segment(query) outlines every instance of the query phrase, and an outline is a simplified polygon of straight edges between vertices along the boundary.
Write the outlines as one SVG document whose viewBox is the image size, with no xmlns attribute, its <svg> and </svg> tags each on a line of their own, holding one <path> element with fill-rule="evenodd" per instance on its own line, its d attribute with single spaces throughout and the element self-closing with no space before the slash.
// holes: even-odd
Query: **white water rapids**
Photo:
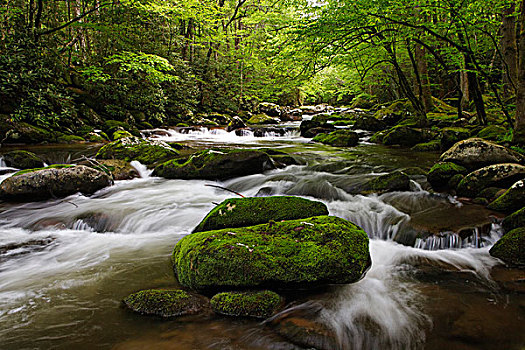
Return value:
<svg viewBox="0 0 525 350">
<path fill-rule="evenodd" d="M 215 204 L 233 195 L 227 192 L 205 186 L 209 181 L 166 180 L 150 177 L 147 168 L 134 163 L 142 178 L 120 182 L 89 197 L 75 195 L 62 199 L 23 204 L 0 204 L 0 349 L 58 348 L 107 348 L 136 337 L 147 324 L 161 334 L 166 327 L 151 319 L 135 318 L 119 308 L 120 300 L 129 293 L 142 289 L 172 285 L 173 278 L 169 264 L 169 255 L 174 245 L 180 238 L 189 233 Z M 488 254 L 488 247 L 433 251 L 427 251 L 398 244 L 390 240 L 411 216 L 390 204 L 392 195 L 378 196 L 351 195 L 336 185 L 351 175 L 340 175 L 314 170 L 304 166 L 293 166 L 283 169 L 225 181 L 220 185 L 250 196 L 256 195 L 264 188 L 274 194 L 297 195 L 326 202 L 331 214 L 351 220 L 365 229 L 371 238 L 370 247 L 373 265 L 365 278 L 354 284 L 338 288 L 326 302 L 319 319 L 336 332 L 339 349 L 400 349 L 421 348 L 425 342 L 425 330 L 430 329 L 433 321 L 423 307 L 424 298 L 417 281 L 409 276 L 423 260 L 427 266 L 444 266 L 447 271 L 461 271 L 490 290 L 495 287 L 488 271 L 498 262 Z M 230 348 L 227 331 L 220 334 L 221 342 L 214 338 L 205 345 L 198 333 L 178 348 L 229 348 L 251 349 L 254 344 L 242 343 Z M 431 206 L 447 200 L 433 198 L 419 187 L 417 192 L 398 193 L 396 198 L 407 197 L 414 202 L 410 207 Z M 216 136 L 221 144 L 229 143 L 234 136 L 220 132 L 215 134 L 185 135 L 170 133 L 168 141 L 204 140 L 208 142 Z M 262 348 L 279 348 L 271 339 Z M 261 139 L 271 145 L 274 135 Z M 248 135 L 247 143 L 258 142 Z M 293 134 L 283 139 L 294 142 Z M 301 145 L 305 140 L 295 136 Z"/>
</svg>

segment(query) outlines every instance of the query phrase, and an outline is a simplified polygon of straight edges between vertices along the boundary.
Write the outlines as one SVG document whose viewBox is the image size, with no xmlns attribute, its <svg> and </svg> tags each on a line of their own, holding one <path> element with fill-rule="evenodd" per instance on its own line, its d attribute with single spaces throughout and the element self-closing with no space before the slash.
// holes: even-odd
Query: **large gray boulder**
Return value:
<svg viewBox="0 0 525 350">
<path fill-rule="evenodd" d="M 89 167 L 81 165 L 75 166 L 59 165 L 55 165 L 50 167 L 38 169 L 31 169 L 19 172 L 3 181 L 0 185 L 0 198 L 8 200 L 25 201 L 29 201 L 45 199 L 56 197 L 64 197 L 79 192 L 86 194 L 91 194 L 107 186 L 111 185 L 112 181 L 109 175 L 99 170 Z"/>
<path fill-rule="evenodd" d="M 474 197 L 483 190 L 488 187 L 494 187 L 507 188 L 513 185 L 517 181 L 525 178 L 525 166 L 518 164 L 507 163 L 503 164 L 496 164 L 484 167 L 468 174 L 458 185 L 457 190 L 458 195 L 470 197 Z"/>
<path fill-rule="evenodd" d="M 440 160 L 442 162 L 452 162 L 463 166 L 471 170 L 479 169 L 485 166 L 502 163 L 515 163 L 522 164 L 525 162 L 525 158 L 517 152 L 489 141 L 478 138 L 466 139 L 455 144 L 448 150 L 441 155 Z"/>
</svg>

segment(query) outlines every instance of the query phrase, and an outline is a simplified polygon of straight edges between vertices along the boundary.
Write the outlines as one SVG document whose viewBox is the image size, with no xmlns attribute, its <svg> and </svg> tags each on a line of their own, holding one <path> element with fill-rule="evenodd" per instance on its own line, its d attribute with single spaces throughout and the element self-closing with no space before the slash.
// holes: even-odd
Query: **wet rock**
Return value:
<svg viewBox="0 0 525 350">
<path fill-rule="evenodd" d="M 412 151 L 419 152 L 435 152 L 440 150 L 441 148 L 441 142 L 438 140 L 433 140 L 431 141 L 417 144 L 411 148 Z"/>
<path fill-rule="evenodd" d="M 385 145 L 400 145 L 406 147 L 411 147 L 415 145 L 429 140 L 429 135 L 423 130 L 401 125 L 402 126 L 397 126 L 390 129 L 386 132 L 382 140 Z"/>
<path fill-rule="evenodd" d="M 279 120 L 275 118 L 269 116 L 263 113 L 262 113 L 252 116 L 247 122 L 247 124 L 255 125 L 274 124 L 278 124 Z"/>
<path fill-rule="evenodd" d="M 470 130 L 465 128 L 455 127 L 450 127 L 442 129 L 442 135 L 440 143 L 441 143 L 441 149 L 447 150 L 456 143 L 463 140 L 468 139 L 470 135 Z"/>
<path fill-rule="evenodd" d="M 465 176 L 461 174 L 457 174 L 453 176 L 452 176 L 448 182 L 447 184 L 448 188 L 453 189 L 455 190 L 459 184 L 464 178 Z"/>
<path fill-rule="evenodd" d="M 127 180 L 139 177 L 139 174 L 136 169 L 131 166 L 129 162 L 123 160 L 115 159 L 106 159 L 97 161 L 102 165 L 108 170 L 109 170 L 112 175 L 114 180 Z M 103 170 L 92 164 L 88 162 L 85 165 L 91 166 L 97 169 Z"/>
<path fill-rule="evenodd" d="M 193 116 L 188 122 L 188 124 L 192 125 L 203 126 L 219 126 L 219 123 L 216 122 L 206 118 L 202 115 L 196 115 L 198 116 Z"/>
<path fill-rule="evenodd" d="M 208 290 L 246 288 L 310 288 L 328 284 L 343 284 L 356 282 L 365 274 L 371 263 L 368 247 L 368 236 L 362 229 L 348 221 L 337 217 L 320 216 L 312 218 L 269 223 L 255 226 L 200 232 L 185 236 L 175 246 L 172 256 L 173 269 L 180 283 L 184 286 L 199 290 Z"/>
<path fill-rule="evenodd" d="M 330 132 L 336 129 L 333 125 L 327 123 L 323 123 L 317 122 L 310 120 L 303 120 L 300 125 L 300 130 L 301 136 L 306 137 L 313 137 L 317 134 L 323 132 Z M 321 128 L 325 130 L 326 131 L 317 132 L 312 135 L 312 133 L 311 132 L 307 134 L 311 129 L 321 129 Z"/>
<path fill-rule="evenodd" d="M 17 151 L 12 151 L 2 155 L 5 163 L 9 167 L 20 169 L 27 169 L 44 167 L 44 162 L 34 153 L 22 150 L 15 150 Z"/>
<path fill-rule="evenodd" d="M 388 106 L 380 109 L 374 114 L 374 118 L 384 121 L 388 125 L 393 126 L 397 124 L 401 120 L 405 118 L 409 117 L 414 113 L 414 109 L 412 105 L 409 101 L 405 100 L 400 100 L 394 102 Z"/>
<path fill-rule="evenodd" d="M 353 131 L 347 130 L 337 130 L 328 134 L 322 133 L 315 136 L 312 141 L 318 142 L 336 147 L 352 147 L 357 145 L 359 141 L 359 135 Z"/>
<path fill-rule="evenodd" d="M 451 162 L 438 162 L 432 167 L 427 176 L 429 182 L 435 189 L 441 188 L 446 186 L 452 177 L 458 174 L 464 175 L 468 173 L 468 171 L 466 168 Z"/>
<path fill-rule="evenodd" d="M 377 119 L 371 116 L 368 116 L 364 115 L 364 116 L 357 118 L 353 126 L 353 129 L 356 129 L 372 131 L 380 131 L 385 130 L 388 126 L 384 121 L 380 120 Z"/>
<path fill-rule="evenodd" d="M 332 126 L 330 127 L 317 127 L 309 129 L 301 136 L 308 138 L 313 138 L 318 135 L 321 134 L 328 134 L 334 131 L 335 129 L 336 128 Z M 325 124 L 328 125 L 332 125 L 330 124 Z"/>
<path fill-rule="evenodd" d="M 333 110 L 333 108 L 334 107 L 323 104 L 319 105 L 313 106 L 300 106 L 299 109 L 305 114 L 314 115 L 312 114 L 324 113 Z"/>
<path fill-rule="evenodd" d="M 488 187 L 500 187 L 505 188 L 510 186 L 519 180 L 525 178 L 525 166 L 518 164 L 507 163 L 505 164 L 498 164 L 487 166 L 469 173 L 459 184 L 457 188 L 457 191 L 460 196 L 475 197 L 479 192 Z"/>
<path fill-rule="evenodd" d="M 262 318 L 264 319 L 269 317 L 276 313 L 283 303 L 283 299 L 276 293 L 268 290 L 262 291 L 234 292 L 225 292 L 217 294 L 210 300 L 213 311 L 219 314 L 229 316 Z"/>
<path fill-rule="evenodd" d="M 133 137 L 133 135 L 129 132 L 125 130 L 121 129 L 116 131 L 112 134 L 112 140 L 117 140 L 130 137 Z"/>
<path fill-rule="evenodd" d="M 507 232 L 520 227 L 525 227 L 525 205 L 524 207 L 508 216 L 503 220 L 502 225 L 503 229 Z"/>
<path fill-rule="evenodd" d="M 207 118 L 211 120 L 220 125 L 227 125 L 231 122 L 232 118 L 228 115 L 214 112 L 207 114 Z"/>
<path fill-rule="evenodd" d="M 239 129 L 246 128 L 246 124 L 244 122 L 240 117 L 236 116 L 234 116 L 228 125 L 226 130 L 229 132 Z"/>
<path fill-rule="evenodd" d="M 19 172 L 3 181 L 0 185 L 0 198 L 11 200 L 31 201 L 39 199 L 46 199 L 54 197 L 64 197 L 79 192 L 86 194 L 91 194 L 107 186 L 112 184 L 111 178 L 104 172 L 88 167 L 80 165 L 76 166 L 66 165 L 54 165 L 46 168 L 36 169 L 30 169 Z"/>
<path fill-rule="evenodd" d="M 484 198 L 488 200 L 489 202 L 492 201 L 503 194 L 505 191 L 505 189 L 503 189 L 496 187 L 490 187 L 486 188 L 480 192 L 479 191 L 478 197 Z"/>
<path fill-rule="evenodd" d="M 96 158 L 101 159 L 117 159 L 124 160 L 128 162 L 135 160 L 143 164 L 148 165 L 170 159 L 178 156 L 178 152 L 167 144 L 161 141 L 148 140 L 135 137 L 128 137 L 114 141 L 102 147 L 96 154 Z"/>
<path fill-rule="evenodd" d="M 255 150 L 248 150 L 238 149 L 236 150 L 206 150 L 195 154 L 191 156 L 185 161 L 176 159 L 168 161 L 157 166 L 154 171 L 154 176 L 159 176 L 170 179 L 195 179 L 224 180 L 230 178 L 260 173 L 266 170 L 273 169 L 274 166 L 270 158 L 266 153 Z"/>
<path fill-rule="evenodd" d="M 364 194 L 369 193 L 383 193 L 395 191 L 406 191 L 410 190 L 410 178 L 404 173 L 400 171 L 398 171 L 388 174 L 382 175 L 371 180 L 364 184 L 360 192 Z"/>
<path fill-rule="evenodd" d="M 503 139 L 507 133 L 507 129 L 505 127 L 497 125 L 489 125 L 478 132 L 477 137 L 480 138 L 493 141 L 498 141 L 503 140 Z"/>
<path fill-rule="evenodd" d="M 514 184 L 504 193 L 490 204 L 488 207 L 490 209 L 508 213 L 513 212 L 525 206 L 525 180 L 520 180 Z M 525 172 L 523 176 L 525 179 Z"/>
<path fill-rule="evenodd" d="M 49 248 L 49 246 L 57 240 L 53 237 L 45 237 L 47 238 L 30 240 L 23 242 L 12 243 L 0 245 L 0 262 L 4 261 L 11 258 L 44 250 L 45 249 Z"/>
<path fill-rule="evenodd" d="M 377 143 L 383 143 L 383 139 L 387 132 L 385 129 L 384 131 L 380 131 L 376 133 L 370 138 L 370 142 Z"/>
<path fill-rule="evenodd" d="M 224 201 L 217 206 L 211 211 L 207 215 L 197 226 L 193 232 L 198 232 L 207 231 L 232 227 L 240 227 L 251 226 L 259 224 L 267 223 L 271 220 L 277 221 L 286 220 L 291 220 L 316 216 L 328 215 L 328 210 L 325 204 L 315 201 L 308 200 L 303 198 L 290 196 L 276 196 L 274 197 L 232 198 Z"/>
<path fill-rule="evenodd" d="M 257 137 L 264 137 L 268 135 L 276 135 L 283 136 L 288 132 L 287 128 L 269 127 L 258 127 L 253 129 L 254 136 Z"/>
<path fill-rule="evenodd" d="M 506 263 L 512 265 L 525 266 L 525 227 L 521 227 L 513 230 L 507 233 L 499 240 L 496 243 L 489 251 L 491 255 L 495 257 L 500 259 Z"/>
<path fill-rule="evenodd" d="M 278 104 L 264 102 L 259 104 L 258 108 L 260 113 L 266 114 L 267 115 L 271 117 L 280 117 L 282 113 L 282 108 Z"/>
<path fill-rule="evenodd" d="M 145 315 L 152 315 L 167 318 L 187 315 L 191 315 L 203 312 L 208 307 L 208 299 L 182 290 L 161 290 L 153 289 L 151 290 L 145 290 L 134 293 L 123 299 L 123 304 L 128 308 L 135 312 Z"/>
<path fill-rule="evenodd" d="M 514 163 L 523 164 L 525 160 L 523 156 L 516 152 L 510 149 L 482 139 L 476 138 L 471 138 L 457 143 L 441 155 L 440 161 L 445 162 L 452 162 L 464 166 L 469 169 L 474 170 L 485 166 L 502 163 Z"/>
<path fill-rule="evenodd" d="M 281 119 L 283 121 L 301 121 L 302 119 L 302 115 L 303 113 L 301 109 L 297 108 L 296 109 L 286 110 L 282 112 Z"/>
</svg>

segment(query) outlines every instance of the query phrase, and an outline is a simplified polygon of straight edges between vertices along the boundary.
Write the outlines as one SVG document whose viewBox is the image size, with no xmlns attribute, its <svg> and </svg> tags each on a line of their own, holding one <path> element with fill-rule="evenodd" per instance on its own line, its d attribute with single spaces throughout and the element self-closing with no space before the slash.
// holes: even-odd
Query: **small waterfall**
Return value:
<svg viewBox="0 0 525 350">
<path fill-rule="evenodd" d="M 461 248 L 482 248 L 494 244 L 502 235 L 502 229 L 500 225 L 496 224 L 492 224 L 488 235 L 483 235 L 481 231 L 478 227 L 472 229 L 472 234 L 468 235 L 463 239 L 458 233 L 452 232 L 444 232 L 437 235 L 432 235 L 426 238 L 417 238 L 414 247 L 419 249 L 430 250 L 456 249 Z"/>
<path fill-rule="evenodd" d="M 131 161 L 130 164 L 138 173 L 141 178 L 149 178 L 153 172 L 153 169 L 149 169 L 144 165 L 138 161 L 134 160 L 135 161 Z"/>
<path fill-rule="evenodd" d="M 4 157 L 2 156 L 0 156 L 0 168 L 4 168 L 7 167 L 6 162 L 5 164 Z"/>
</svg>

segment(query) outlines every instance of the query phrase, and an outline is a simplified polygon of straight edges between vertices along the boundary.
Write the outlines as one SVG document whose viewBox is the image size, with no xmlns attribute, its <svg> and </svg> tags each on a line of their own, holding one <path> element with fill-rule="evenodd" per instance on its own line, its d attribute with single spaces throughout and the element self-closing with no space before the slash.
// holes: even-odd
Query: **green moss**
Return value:
<svg viewBox="0 0 525 350">
<path fill-rule="evenodd" d="M 505 127 L 497 125 L 489 125 L 477 133 L 477 137 L 489 140 L 496 141 L 502 141 L 507 133 L 507 129 Z"/>
<path fill-rule="evenodd" d="M 58 169 L 74 167 L 76 165 L 66 164 L 53 164 L 51 165 L 46 167 L 38 168 L 26 169 L 16 172 L 13 176 L 21 175 L 24 174 L 41 170 L 48 169 Z"/>
<path fill-rule="evenodd" d="M 405 173 L 398 171 L 388 174 L 382 175 L 371 180 L 366 184 L 364 189 L 364 193 L 382 193 L 392 191 L 402 191 L 409 190 L 410 184 L 410 179 Z"/>
<path fill-rule="evenodd" d="M 351 147 L 357 145 L 359 141 L 359 137 L 357 133 L 349 130 L 338 130 L 328 134 L 322 133 L 315 136 L 311 141 L 318 142 L 336 147 Z"/>
<path fill-rule="evenodd" d="M 525 207 L 524 207 L 519 210 L 513 213 L 507 217 L 503 220 L 502 225 L 503 229 L 507 232 L 520 227 L 525 227 Z"/>
<path fill-rule="evenodd" d="M 112 138 L 114 140 L 118 140 L 123 138 L 132 137 L 133 135 L 127 131 L 125 130 L 118 130 L 113 133 Z"/>
<path fill-rule="evenodd" d="M 468 173 L 468 170 L 464 167 L 451 162 L 438 162 L 432 167 L 427 176 L 428 180 L 432 186 L 437 188 L 445 186 L 453 176 L 459 174 L 463 175 Z"/>
<path fill-rule="evenodd" d="M 441 149 L 441 145 L 440 140 L 434 140 L 425 143 L 421 143 L 417 144 L 411 148 L 412 151 L 419 152 L 435 152 L 440 150 Z"/>
<path fill-rule="evenodd" d="M 461 181 L 462 181 L 465 176 L 462 174 L 456 174 L 450 178 L 447 184 L 448 187 L 452 189 L 457 189 L 457 187 Z"/>
<path fill-rule="evenodd" d="M 182 290 L 153 290 L 146 290 L 131 294 L 123 300 L 123 303 L 132 310 L 141 314 L 161 316 L 162 317 L 170 317 L 194 314 L 202 310 L 202 300 Z"/>
<path fill-rule="evenodd" d="M 72 143 L 81 142 L 85 141 L 85 139 L 79 136 L 73 135 L 67 135 L 63 134 L 59 136 L 58 135 L 57 142 L 60 143 Z"/>
<path fill-rule="evenodd" d="M 263 113 L 261 113 L 253 116 L 246 122 L 249 124 L 255 125 L 268 124 L 278 124 L 277 120 Z"/>
<path fill-rule="evenodd" d="M 193 231 L 198 232 L 233 227 L 253 226 L 259 224 L 267 223 L 271 220 L 279 221 L 282 220 L 290 220 L 317 216 L 328 215 L 328 211 L 326 205 L 320 202 L 307 200 L 299 197 L 283 196 L 276 196 L 272 197 L 232 198 L 224 201 L 213 209 L 207 215 Z"/>
<path fill-rule="evenodd" d="M 377 143 L 383 143 L 383 139 L 387 132 L 388 131 L 383 130 L 376 133 L 370 138 L 370 142 Z"/>
<path fill-rule="evenodd" d="M 102 147 L 96 154 L 96 158 L 103 159 L 119 159 L 128 161 L 136 160 L 147 165 L 163 161 L 178 156 L 178 152 L 165 143 L 157 141 L 146 140 L 134 137 L 129 137 L 114 141 Z"/>
<path fill-rule="evenodd" d="M 395 116 L 399 119 L 405 118 L 410 116 L 414 113 L 414 109 L 411 103 L 407 100 L 399 100 L 394 102 L 388 106 L 380 109 L 374 114 L 374 118 L 381 120 L 386 117 L 391 117 Z"/>
<path fill-rule="evenodd" d="M 263 291 L 249 292 L 226 292 L 217 294 L 210 300 L 212 308 L 215 312 L 223 315 L 232 316 L 263 318 L 267 318 L 274 314 L 282 304 L 282 299 L 277 293 L 267 290 Z"/>
<path fill-rule="evenodd" d="M 189 127 L 189 125 L 185 123 L 177 123 L 177 125 L 175 126 L 180 127 Z"/>
<path fill-rule="evenodd" d="M 449 127 L 442 129 L 441 143 L 441 147 L 444 151 L 448 149 L 456 143 L 463 140 L 470 138 L 470 130 L 465 128 L 455 127 Z"/>
<path fill-rule="evenodd" d="M 521 266 L 525 265 L 525 227 L 521 227 L 513 230 L 505 234 L 490 250 L 491 255 L 502 260 L 508 264 Z"/>
<path fill-rule="evenodd" d="M 521 208 L 525 205 L 525 180 L 520 180 L 499 197 L 491 203 L 488 207 L 490 209 L 508 213 L 513 212 Z"/>
<path fill-rule="evenodd" d="M 254 226 L 193 233 L 182 238 L 175 247 L 172 256 L 172 261 L 175 274 L 182 285 L 199 290 L 234 288 L 272 287 L 279 288 L 320 285 L 330 283 L 351 283 L 360 279 L 370 265 L 370 258 L 368 248 L 368 237 L 362 229 L 348 221 L 335 217 L 319 216 L 312 218 L 271 223 Z"/>
<path fill-rule="evenodd" d="M 399 145 L 407 147 L 411 147 L 419 143 L 427 141 L 429 137 L 423 130 L 414 128 L 407 126 L 403 125 L 399 125 L 386 131 L 382 141 L 386 145 Z"/>
<path fill-rule="evenodd" d="M 3 155 L 4 160 L 7 166 L 8 166 L 20 169 L 25 169 L 38 168 L 44 165 L 43 161 L 34 153 L 22 150 L 12 151 L 7 153 Z"/>
</svg>

